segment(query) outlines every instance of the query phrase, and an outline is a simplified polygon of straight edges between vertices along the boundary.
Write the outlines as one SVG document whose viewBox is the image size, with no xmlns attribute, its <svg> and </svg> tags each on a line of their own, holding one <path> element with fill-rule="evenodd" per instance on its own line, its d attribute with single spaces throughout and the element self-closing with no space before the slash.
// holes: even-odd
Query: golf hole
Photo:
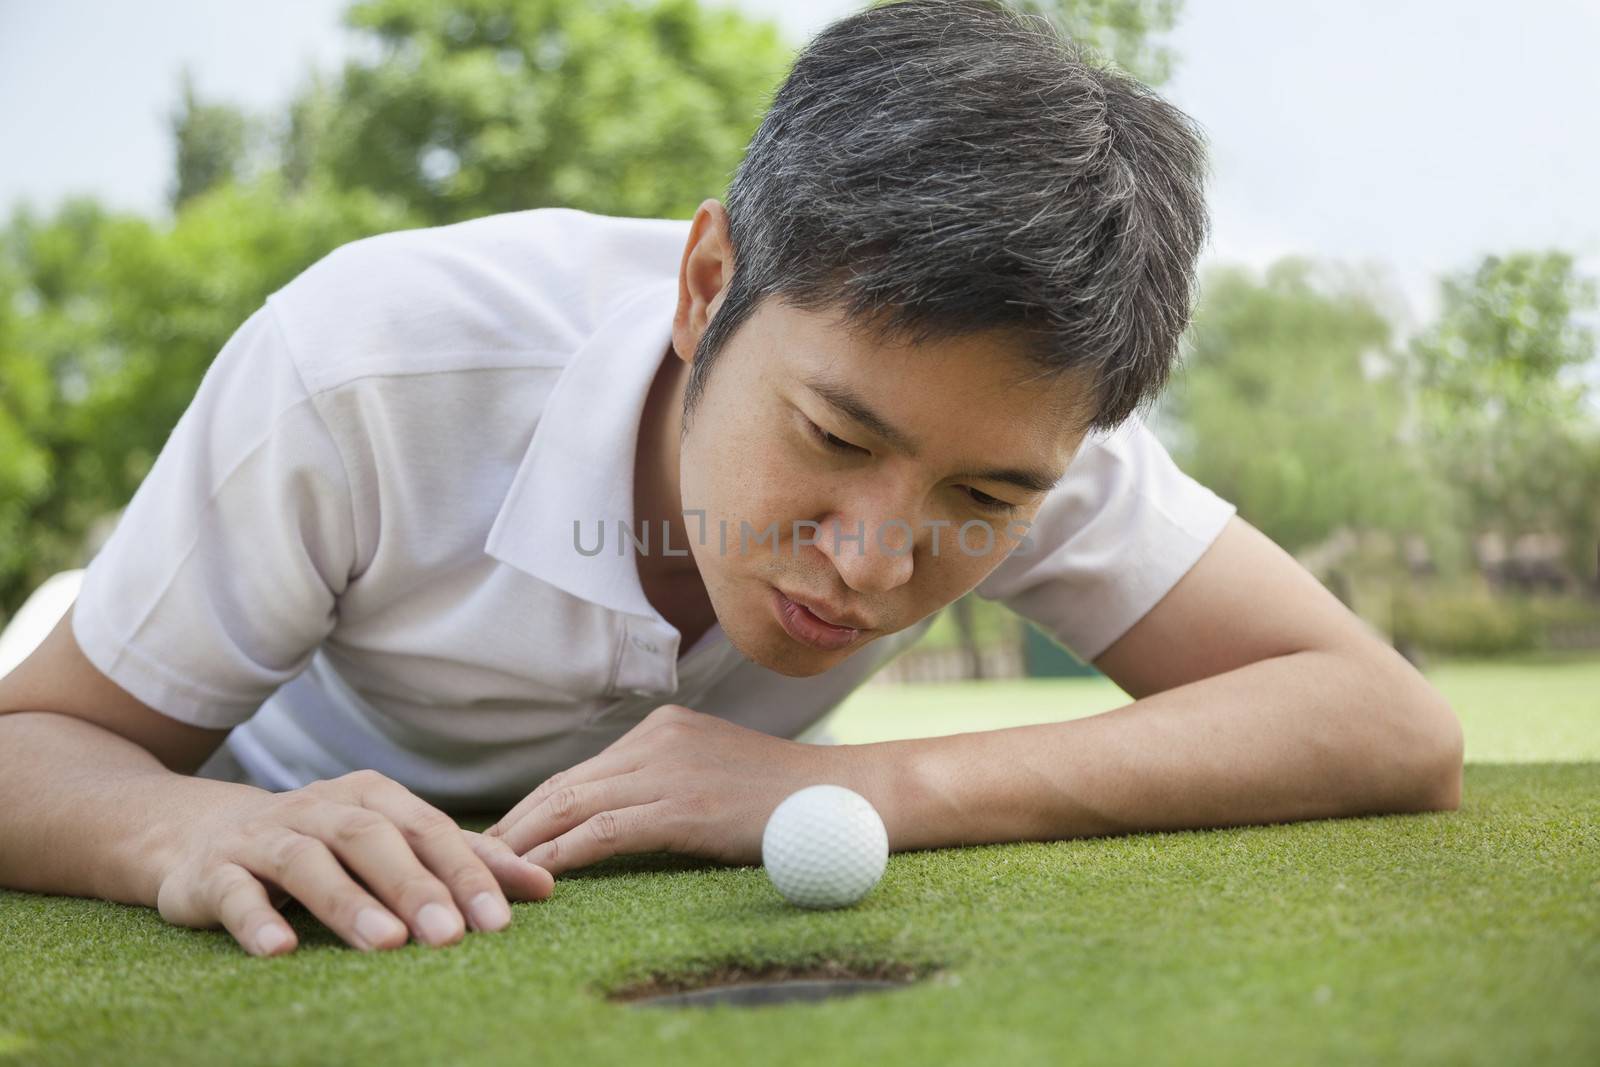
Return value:
<svg viewBox="0 0 1600 1067">
<path fill-rule="evenodd" d="M 873 993 L 881 993 L 903 988 L 927 977 L 933 968 L 900 963 L 851 964 L 838 961 L 824 961 L 807 964 L 767 964 L 756 966 L 730 962 L 712 969 L 678 975 L 658 974 L 610 993 L 609 1000 L 637 1007 L 707 1007 L 719 1004 L 749 1007 L 822 1000 Z"/>
</svg>

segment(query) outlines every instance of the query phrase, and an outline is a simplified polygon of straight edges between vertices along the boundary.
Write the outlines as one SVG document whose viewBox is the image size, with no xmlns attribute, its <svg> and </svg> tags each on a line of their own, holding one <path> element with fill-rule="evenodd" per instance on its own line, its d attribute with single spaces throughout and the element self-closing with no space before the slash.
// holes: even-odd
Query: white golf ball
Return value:
<svg viewBox="0 0 1600 1067">
<path fill-rule="evenodd" d="M 795 905 L 811 908 L 831 908 L 855 904 L 880 881 L 888 859 L 887 833 L 882 819 L 870 803 L 858 793 L 841 786 L 824 784 L 802 788 L 780 802 L 767 821 L 762 840 L 762 859 L 769 878 L 782 895 Z"/>
</svg>

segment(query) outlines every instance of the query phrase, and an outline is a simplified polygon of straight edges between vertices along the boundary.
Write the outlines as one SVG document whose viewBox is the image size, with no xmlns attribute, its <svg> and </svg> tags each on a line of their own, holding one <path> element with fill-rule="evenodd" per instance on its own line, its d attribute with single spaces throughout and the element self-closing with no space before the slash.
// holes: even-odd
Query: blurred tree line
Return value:
<svg viewBox="0 0 1600 1067">
<path fill-rule="evenodd" d="M 614 215 L 687 217 L 705 196 L 720 196 L 795 50 L 771 22 L 689 0 L 362 0 L 345 13 L 361 47 L 339 72 L 315 74 L 278 115 L 254 115 L 206 98 L 184 77 L 172 121 L 174 157 L 170 218 L 116 214 L 80 198 L 43 215 L 19 206 L 0 232 L 0 618 L 53 572 L 82 564 L 85 533 L 133 494 L 223 342 L 267 296 L 333 247 L 370 234 L 540 206 L 565 206 Z M 1343 525 L 1424 536 L 1447 566 L 1467 566 L 1464 538 L 1482 528 L 1562 534 L 1580 573 L 1593 572 L 1600 479 L 1600 435 L 1582 374 L 1594 369 L 1594 287 L 1562 252 L 1493 256 L 1443 281 L 1440 320 L 1402 344 L 1381 286 L 1308 260 L 1286 259 L 1259 276 L 1232 268 L 1208 276 L 1186 360 L 1161 408 L 1179 462 L 1292 552 L 1317 543 Z M 1166 80 L 1175 58 L 1160 40 L 1179 15 L 1178 0 L 1015 0 L 1154 85 Z"/>
<path fill-rule="evenodd" d="M 1173 456 L 1196 478 L 1239 506 L 1246 518 L 1292 552 L 1304 551 L 1343 529 L 1383 532 L 1395 543 L 1417 539 L 1433 572 L 1456 577 L 1476 567 L 1475 540 L 1492 533 L 1509 543 L 1528 533 L 1559 538 L 1567 572 L 1600 593 L 1600 368 L 1591 318 L 1597 306 L 1595 281 L 1581 276 L 1570 254 L 1549 250 L 1485 256 L 1477 265 L 1441 279 L 1438 317 L 1404 342 L 1397 338 L 1392 298 L 1375 279 L 1301 258 L 1283 258 L 1257 277 L 1241 268 L 1215 268 L 1205 279 L 1183 366 L 1158 411 L 1173 424 Z M 1390 579 L 1405 571 L 1405 559 L 1389 560 Z"/>
</svg>

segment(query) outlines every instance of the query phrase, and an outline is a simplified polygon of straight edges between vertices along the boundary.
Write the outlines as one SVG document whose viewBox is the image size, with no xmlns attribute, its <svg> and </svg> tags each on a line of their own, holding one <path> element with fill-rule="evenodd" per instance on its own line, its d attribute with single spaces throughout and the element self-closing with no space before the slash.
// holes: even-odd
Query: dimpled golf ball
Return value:
<svg viewBox="0 0 1600 1067">
<path fill-rule="evenodd" d="M 888 857 L 887 833 L 881 817 L 865 798 L 846 787 L 824 784 L 802 788 L 781 801 L 769 818 L 762 839 L 762 859 L 769 878 L 781 894 L 794 905 L 810 908 L 834 908 L 854 904 L 865 896 L 881 879 Z"/>
</svg>

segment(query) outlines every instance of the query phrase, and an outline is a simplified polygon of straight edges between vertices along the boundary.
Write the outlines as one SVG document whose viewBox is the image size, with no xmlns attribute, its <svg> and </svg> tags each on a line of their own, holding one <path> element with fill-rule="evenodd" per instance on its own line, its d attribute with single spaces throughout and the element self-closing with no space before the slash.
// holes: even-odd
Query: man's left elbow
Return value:
<svg viewBox="0 0 1600 1067">
<path fill-rule="evenodd" d="M 1419 783 L 1423 788 L 1423 810 L 1457 810 L 1461 802 L 1464 756 L 1464 734 L 1458 717 L 1447 701 L 1430 686 L 1421 710 L 1425 712 L 1428 725 L 1417 747 L 1425 756 L 1418 772 Z"/>
</svg>

